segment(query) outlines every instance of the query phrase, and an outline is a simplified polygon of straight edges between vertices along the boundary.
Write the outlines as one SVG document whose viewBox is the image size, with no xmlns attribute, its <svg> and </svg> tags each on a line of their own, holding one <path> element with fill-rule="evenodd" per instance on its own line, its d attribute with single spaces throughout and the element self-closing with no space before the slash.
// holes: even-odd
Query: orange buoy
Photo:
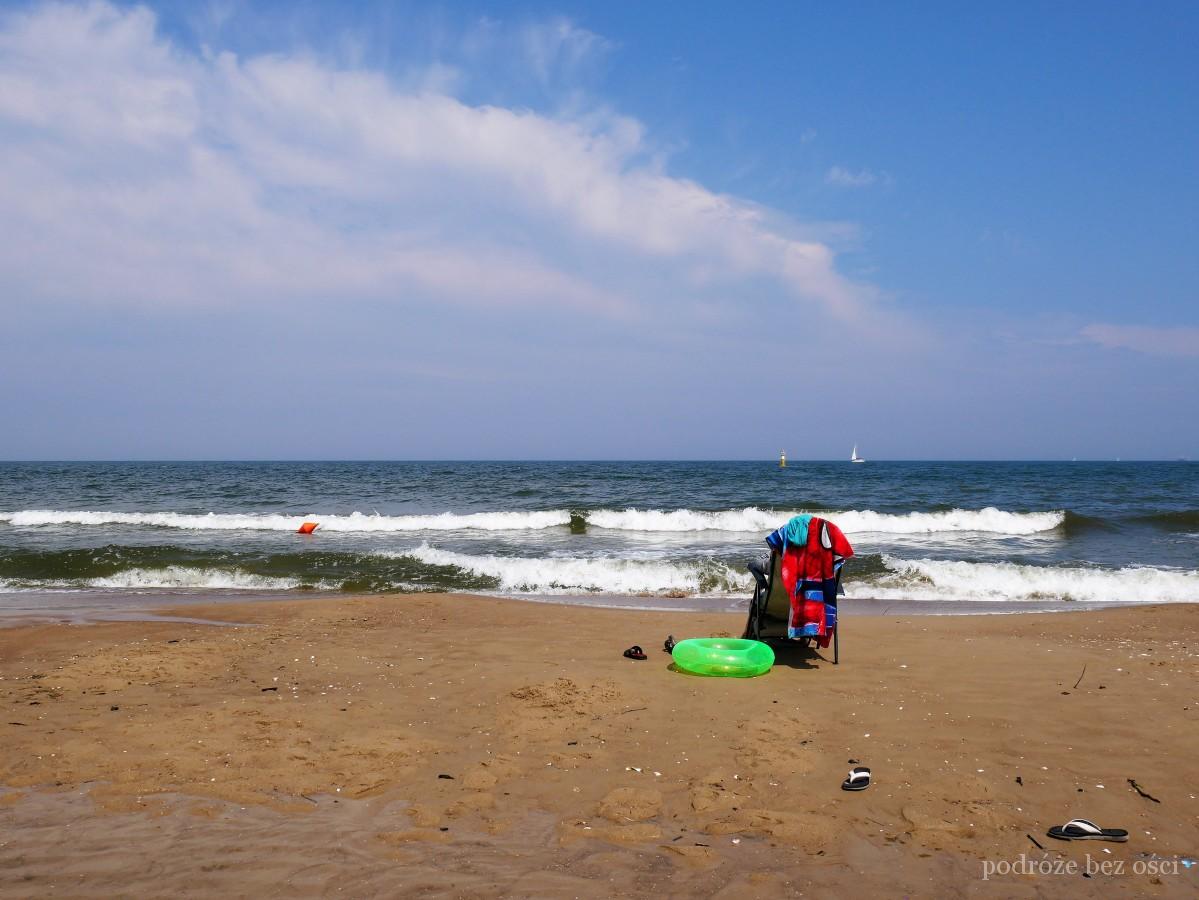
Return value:
<svg viewBox="0 0 1199 900">
<path fill-rule="evenodd" d="M 308 535 L 313 533 L 317 528 L 319 523 L 313 522 L 304 522 L 299 528 L 297 533 Z"/>
</svg>

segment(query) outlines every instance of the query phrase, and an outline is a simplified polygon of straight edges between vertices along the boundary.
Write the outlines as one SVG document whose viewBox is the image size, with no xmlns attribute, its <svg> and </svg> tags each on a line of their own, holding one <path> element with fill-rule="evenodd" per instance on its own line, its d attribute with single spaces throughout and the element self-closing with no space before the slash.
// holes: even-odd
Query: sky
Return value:
<svg viewBox="0 0 1199 900">
<path fill-rule="evenodd" d="M 852 445 L 872 459 L 1199 458 L 1199 19 L 1196 3 L 592 3 L 0 2 L 0 459 L 664 459 L 847 458 Z"/>
</svg>

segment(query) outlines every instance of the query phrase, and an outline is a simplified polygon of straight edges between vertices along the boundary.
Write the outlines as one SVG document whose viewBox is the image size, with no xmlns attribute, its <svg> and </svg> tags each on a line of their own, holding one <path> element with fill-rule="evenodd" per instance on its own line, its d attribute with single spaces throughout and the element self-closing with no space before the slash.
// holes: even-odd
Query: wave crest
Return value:
<svg viewBox="0 0 1199 900">
<path fill-rule="evenodd" d="M 296 590 L 317 587 L 328 589 L 332 586 L 292 577 L 275 577 L 251 574 L 233 570 L 213 569 L 199 569 L 175 566 L 154 569 L 134 568 L 103 577 L 96 577 L 72 583 L 72 587 L 137 590 L 142 589 L 199 589 L 276 591 L 281 590 Z"/>
<path fill-rule="evenodd" d="M 429 565 L 450 566 L 495 580 L 497 589 L 518 592 L 549 592 L 570 593 L 603 592 L 619 594 L 666 593 L 698 594 L 740 592 L 747 590 L 751 579 L 716 561 L 690 562 L 609 558 L 551 557 L 537 558 L 463 554 L 423 545 L 402 554 Z"/>
<path fill-rule="evenodd" d="M 898 514 L 879 513 L 871 510 L 858 510 L 816 513 L 834 522 L 847 534 L 911 534 L 949 532 L 978 532 L 1012 535 L 1028 535 L 1052 530 L 1062 525 L 1067 515 L 1062 511 L 1016 513 L 990 507 L 979 510 L 955 510 Z M 799 513 L 763 510 L 755 506 L 737 510 L 707 512 L 684 509 L 673 511 L 628 509 L 622 510 L 595 510 L 587 513 L 587 521 L 591 526 L 615 530 L 658 532 L 722 531 L 756 533 L 768 533 Z"/>
<path fill-rule="evenodd" d="M 891 599 L 992 601 L 1013 600 L 1041 600 L 1173 602 L 1199 602 L 1199 571 L 1193 571 L 1143 567 L 1128 567 L 1116 570 L 1085 567 L 1043 567 L 1006 562 L 984 563 L 961 561 L 883 557 L 888 573 L 862 581 L 848 580 L 849 595 Z"/>
<path fill-rule="evenodd" d="M 477 530 L 492 531 L 515 530 L 537 530 L 570 524 L 570 513 L 566 510 L 491 512 L 480 513 L 390 516 L 355 512 L 348 515 L 227 514 L 223 513 L 192 514 L 156 512 L 26 510 L 12 513 L 0 513 L 0 520 L 21 527 L 68 525 L 96 526 L 121 525 L 200 530 L 296 531 L 304 521 L 318 521 L 321 531 L 354 532 L 400 532 Z"/>
<path fill-rule="evenodd" d="M 637 509 L 600 509 L 572 515 L 569 510 L 501 511 L 463 514 L 391 515 L 352 513 L 347 515 L 203 513 L 31 510 L 0 514 L 0 521 L 20 527 L 120 525 L 198 530 L 296 531 L 304 521 L 316 521 L 324 532 L 510 531 L 570 527 L 574 532 L 593 527 L 617 531 L 679 533 L 709 531 L 766 534 L 783 524 L 799 511 L 776 511 L 747 507 L 722 511 Z M 1019 513 L 992 508 L 894 514 L 863 510 L 816 513 L 835 522 L 848 534 L 911 534 L 957 532 L 975 532 L 1025 536 L 1059 528 L 1067 518 L 1064 511 Z"/>
</svg>

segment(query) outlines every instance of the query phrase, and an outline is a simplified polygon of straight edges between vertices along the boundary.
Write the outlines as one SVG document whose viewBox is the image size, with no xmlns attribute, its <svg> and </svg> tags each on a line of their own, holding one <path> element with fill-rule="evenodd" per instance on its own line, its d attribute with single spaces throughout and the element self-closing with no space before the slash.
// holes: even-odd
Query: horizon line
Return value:
<svg viewBox="0 0 1199 900">
<path fill-rule="evenodd" d="M 213 457 L 134 457 L 80 458 L 2 458 L 0 464 L 129 463 L 263 463 L 275 464 L 298 463 L 585 463 L 760 463 L 780 467 L 774 457 L 706 458 L 625 457 L 621 458 L 548 457 L 538 458 L 497 457 L 390 458 L 370 457 L 323 458 Z M 898 457 L 894 458 L 873 458 L 863 461 L 868 463 L 1075 463 L 1192 462 L 1191 457 L 1097 457 L 1075 458 L 1046 457 L 1006 458 L 935 458 Z M 829 458 L 789 458 L 787 468 L 808 463 L 851 463 L 846 457 Z"/>
</svg>

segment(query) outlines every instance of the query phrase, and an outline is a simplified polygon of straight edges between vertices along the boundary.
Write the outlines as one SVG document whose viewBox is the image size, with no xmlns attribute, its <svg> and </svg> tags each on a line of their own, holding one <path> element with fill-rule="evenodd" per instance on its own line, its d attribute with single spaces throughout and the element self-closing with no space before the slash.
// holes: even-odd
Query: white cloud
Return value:
<svg viewBox="0 0 1199 900">
<path fill-rule="evenodd" d="M 0 226 L 8 238 L 0 248 L 0 291 L 9 303 L 32 299 L 101 304 L 242 304 L 308 296 L 355 296 L 397 300 L 418 287 L 464 304 L 560 304 L 621 316 L 654 299 L 613 273 L 647 265 L 662 267 L 681 284 L 698 268 L 727 282 L 767 275 L 794 295 L 842 318 L 853 318 L 872 302 L 874 292 L 839 275 L 830 246 L 801 236 L 802 227 L 751 204 L 665 173 L 639 122 L 607 112 L 556 118 L 525 110 L 467 104 L 447 93 L 453 74 L 437 70 L 419 87 L 403 91 L 377 71 L 337 68 L 301 53 L 240 58 L 228 53 L 192 53 L 158 33 L 152 12 L 99 3 L 40 6 L 0 18 Z M 602 50 L 601 39 L 562 20 L 529 35 L 545 67 L 573 63 Z"/>
<path fill-rule="evenodd" d="M 1199 327 L 1153 327 L 1095 323 L 1082 328 L 1081 335 L 1087 340 L 1110 349 L 1125 349 L 1151 355 L 1186 356 L 1199 356 Z"/>
<path fill-rule="evenodd" d="M 876 173 L 867 169 L 855 171 L 841 166 L 833 166 L 827 172 L 825 178 L 826 183 L 841 187 L 858 188 L 867 187 L 881 183 L 889 183 L 890 179 L 885 173 Z"/>
</svg>

